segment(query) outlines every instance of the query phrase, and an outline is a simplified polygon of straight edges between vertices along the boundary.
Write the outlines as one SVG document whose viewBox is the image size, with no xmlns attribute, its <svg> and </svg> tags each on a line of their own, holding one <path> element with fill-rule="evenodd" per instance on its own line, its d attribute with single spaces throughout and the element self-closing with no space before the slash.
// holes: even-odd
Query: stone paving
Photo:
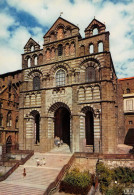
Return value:
<svg viewBox="0 0 134 195">
<path fill-rule="evenodd" d="M 23 165 L 18 167 L 15 172 L 11 175 L 4 181 L 0 182 L 0 195 L 43 195 L 43 194 L 50 183 L 54 181 L 56 177 L 59 173 L 62 168 L 69 160 L 72 154 L 71 154 L 69 150 L 68 151 L 64 149 L 64 145 L 63 147 L 63 151 L 62 152 L 62 148 L 56 148 L 50 152 L 46 153 L 36 153 Z M 25 167 L 26 172 L 26 176 L 23 175 L 24 169 Z M 37 161 L 39 160 L 41 165 L 37 166 Z M 45 165 L 41 164 L 45 161 Z"/>
</svg>

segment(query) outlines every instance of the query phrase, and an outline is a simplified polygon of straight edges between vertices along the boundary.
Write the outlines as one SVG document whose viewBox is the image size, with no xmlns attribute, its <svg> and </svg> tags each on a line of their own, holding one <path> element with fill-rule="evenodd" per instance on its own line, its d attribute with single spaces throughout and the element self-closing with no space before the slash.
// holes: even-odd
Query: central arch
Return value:
<svg viewBox="0 0 134 195">
<path fill-rule="evenodd" d="M 70 146 L 70 113 L 67 108 L 63 107 L 59 107 L 55 112 L 54 117 L 55 117 L 54 132 L 54 136 L 56 136 L 60 138 L 62 141 L 63 139 L 63 143 L 65 143 Z"/>
</svg>

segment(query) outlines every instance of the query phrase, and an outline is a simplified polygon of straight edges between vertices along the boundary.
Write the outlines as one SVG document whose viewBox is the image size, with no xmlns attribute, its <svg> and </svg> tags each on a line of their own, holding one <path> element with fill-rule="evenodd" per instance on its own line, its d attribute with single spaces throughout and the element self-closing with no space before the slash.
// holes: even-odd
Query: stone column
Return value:
<svg viewBox="0 0 134 195">
<path fill-rule="evenodd" d="M 71 146 L 71 151 L 74 152 L 79 152 L 80 147 L 79 149 L 80 141 L 80 116 L 78 115 L 72 115 L 71 122 L 71 128 L 72 132 L 70 136 Z"/>
<path fill-rule="evenodd" d="M 34 146 L 35 136 L 34 138 L 35 132 L 34 121 L 34 117 L 30 116 L 26 119 L 26 149 L 29 150 L 33 150 Z"/>
<path fill-rule="evenodd" d="M 100 117 L 99 113 L 96 113 L 94 119 L 94 152 L 96 153 L 100 153 Z"/>
</svg>

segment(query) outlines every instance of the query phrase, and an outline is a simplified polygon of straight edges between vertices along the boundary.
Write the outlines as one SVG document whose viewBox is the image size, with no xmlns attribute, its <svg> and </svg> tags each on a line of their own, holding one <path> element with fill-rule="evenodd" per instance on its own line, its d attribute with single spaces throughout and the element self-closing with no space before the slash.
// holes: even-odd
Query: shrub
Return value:
<svg viewBox="0 0 134 195">
<path fill-rule="evenodd" d="M 134 170 L 130 168 L 126 167 L 118 167 L 114 169 L 114 173 L 115 181 L 116 179 L 118 183 L 129 185 L 129 184 L 134 183 Z"/>
<path fill-rule="evenodd" d="M 88 192 L 90 188 L 91 184 L 91 174 L 90 176 L 89 172 L 85 171 L 86 172 L 80 172 L 79 169 L 74 169 L 72 170 L 66 174 L 66 175 L 63 181 L 61 181 L 60 187 L 60 191 L 63 191 L 68 193 L 81 194 L 86 195 Z"/>
<path fill-rule="evenodd" d="M 108 167 L 104 166 L 105 165 L 101 162 L 100 162 L 98 163 L 97 164 L 96 169 L 96 173 L 98 177 L 100 185 L 100 191 L 103 193 L 105 193 L 107 190 L 112 181 L 114 176 L 113 174 L 113 170 L 110 170 Z"/>
<path fill-rule="evenodd" d="M 116 194 L 121 195 L 123 194 L 122 186 L 120 186 L 116 184 L 117 185 L 114 185 L 111 187 L 106 191 L 106 195 L 118 195 Z"/>
</svg>

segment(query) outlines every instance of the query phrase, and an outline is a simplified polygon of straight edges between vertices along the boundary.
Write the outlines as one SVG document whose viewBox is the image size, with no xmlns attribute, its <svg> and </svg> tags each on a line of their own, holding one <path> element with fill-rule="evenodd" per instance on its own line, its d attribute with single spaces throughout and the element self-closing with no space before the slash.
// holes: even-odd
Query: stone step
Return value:
<svg viewBox="0 0 134 195">
<path fill-rule="evenodd" d="M 60 153 L 67 154 L 71 154 L 69 146 L 66 144 L 61 145 L 60 147 L 56 146 L 52 149 L 51 149 L 50 153 Z"/>
<path fill-rule="evenodd" d="M 44 191 L 43 189 L 40 189 L 28 186 L 24 186 L 20 185 L 12 184 L 1 182 L 0 183 L 0 195 L 19 195 L 17 194 L 22 195 L 43 195 Z"/>
<path fill-rule="evenodd" d="M 71 154 L 55 153 L 35 153 L 25 164 L 18 167 L 5 181 L 1 182 L 0 183 L 0 195 L 15 195 L 19 193 L 19 194 L 28 195 L 32 194 L 33 195 L 43 194 L 49 185 L 51 183 L 54 181 L 62 168 L 69 160 L 71 156 Z M 45 160 L 45 164 L 41 164 L 40 166 L 37 166 L 37 159 L 41 162 Z M 25 167 L 26 172 L 26 176 L 23 176 L 24 169 Z"/>
</svg>

